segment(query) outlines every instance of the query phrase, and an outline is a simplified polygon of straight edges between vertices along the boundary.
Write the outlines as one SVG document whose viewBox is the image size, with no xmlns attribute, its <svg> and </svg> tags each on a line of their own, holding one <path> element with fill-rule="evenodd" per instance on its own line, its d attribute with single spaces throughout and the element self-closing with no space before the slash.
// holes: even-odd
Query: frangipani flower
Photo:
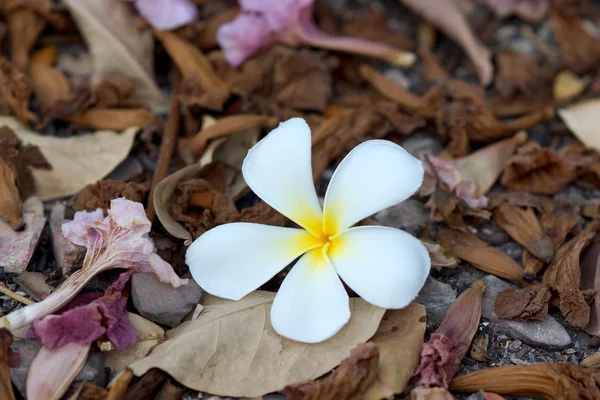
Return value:
<svg viewBox="0 0 600 400">
<path fill-rule="evenodd" d="M 299 225 L 302 229 L 277 227 L 248 223 L 232 223 L 219 226 L 200 236 L 187 251 L 186 260 L 194 279 L 207 292 L 226 299 L 238 300 L 261 286 L 294 260 L 300 257 L 283 282 L 276 296 L 270 312 L 271 325 L 281 335 L 294 340 L 311 343 L 326 340 L 342 328 L 350 318 L 349 298 L 340 278 L 366 301 L 383 308 L 404 308 L 415 298 L 429 273 L 430 259 L 427 251 L 419 240 L 400 230 L 377 226 L 351 227 L 357 222 L 385 208 L 395 205 L 411 196 L 421 185 L 424 172 L 421 162 L 397 145 L 385 140 L 373 140 L 362 143 L 350 152 L 334 173 L 321 208 L 312 180 L 310 130 L 304 119 L 294 118 L 281 124 L 250 150 L 242 166 L 243 175 L 250 188 L 264 201 Z"/>
</svg>

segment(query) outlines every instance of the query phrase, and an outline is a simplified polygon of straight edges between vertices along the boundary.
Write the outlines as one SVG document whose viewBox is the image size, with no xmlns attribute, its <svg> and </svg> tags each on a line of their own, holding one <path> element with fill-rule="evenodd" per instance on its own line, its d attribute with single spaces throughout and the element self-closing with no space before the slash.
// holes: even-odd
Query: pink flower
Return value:
<svg viewBox="0 0 600 400">
<path fill-rule="evenodd" d="M 239 0 L 242 12 L 236 19 L 228 23 L 221 25 L 217 33 L 217 39 L 224 52 L 225 57 L 230 64 L 236 67 L 240 65 L 248 58 L 262 49 L 279 42 L 294 46 L 304 44 L 320 48 L 346 52 L 378 58 L 404 67 L 411 66 L 417 60 L 413 53 L 402 51 L 380 43 L 356 38 L 330 36 L 319 30 L 313 19 L 313 6 L 314 0 Z"/>
<path fill-rule="evenodd" d="M 197 8 L 191 1 L 187 0 L 128 0 L 133 2 L 139 14 L 143 17 L 154 27 L 158 29 L 171 30 L 190 23 L 197 19 Z"/>
<path fill-rule="evenodd" d="M 112 200 L 108 216 L 100 220 L 103 211 L 85 212 L 77 212 L 73 221 L 63 224 L 63 235 L 74 243 L 85 246 L 87 250 L 82 269 L 75 272 L 54 292 L 41 302 L 20 309 L 2 318 L 4 325 L 13 329 L 19 328 L 60 309 L 76 296 L 89 280 L 99 273 L 112 269 L 129 269 L 139 272 L 153 272 L 160 281 L 167 282 L 176 287 L 187 284 L 188 279 L 180 279 L 169 264 L 158 256 L 153 243 L 148 234 L 151 228 L 151 223 L 146 217 L 143 205 L 123 198 Z"/>
</svg>

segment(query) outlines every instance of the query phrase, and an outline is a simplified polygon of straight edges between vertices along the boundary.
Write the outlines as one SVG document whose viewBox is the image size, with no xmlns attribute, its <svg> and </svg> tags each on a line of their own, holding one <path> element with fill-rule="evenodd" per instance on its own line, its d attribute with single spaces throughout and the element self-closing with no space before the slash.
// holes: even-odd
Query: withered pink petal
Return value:
<svg viewBox="0 0 600 400">
<path fill-rule="evenodd" d="M 73 220 L 63 224 L 61 228 L 64 236 L 73 243 L 80 246 L 87 246 L 88 244 L 89 224 L 102 220 L 104 217 L 102 208 L 99 208 L 91 212 L 84 211 L 76 212 Z"/>
<path fill-rule="evenodd" d="M 261 13 L 267 22 L 270 28 L 274 31 L 281 31 L 289 27 L 290 23 L 297 19 L 299 14 L 308 7 L 312 7 L 314 0 L 279 0 L 275 1 L 261 0 L 240 0 L 239 2 L 242 9 L 246 11 Z"/>
<path fill-rule="evenodd" d="M 136 8 L 140 15 L 146 19 L 152 26 L 158 29 L 171 30 L 190 23 L 196 20 L 198 16 L 197 8 L 194 3 L 188 0 L 135 0 L 134 3 Z"/>
<path fill-rule="evenodd" d="M 111 205 L 108 212 L 113 221 L 121 228 L 126 229 L 132 229 L 134 226 L 147 227 L 147 232 L 149 232 L 151 225 L 150 221 L 147 218 L 143 205 L 140 203 L 131 201 L 124 198 L 118 198 L 111 201 Z"/>
<path fill-rule="evenodd" d="M 217 32 L 217 40 L 229 64 L 235 67 L 239 66 L 247 59 L 262 49 L 271 45 L 275 42 L 273 34 L 264 18 L 258 15 L 250 14 L 240 14 L 237 18 L 230 22 L 220 26 Z"/>
</svg>

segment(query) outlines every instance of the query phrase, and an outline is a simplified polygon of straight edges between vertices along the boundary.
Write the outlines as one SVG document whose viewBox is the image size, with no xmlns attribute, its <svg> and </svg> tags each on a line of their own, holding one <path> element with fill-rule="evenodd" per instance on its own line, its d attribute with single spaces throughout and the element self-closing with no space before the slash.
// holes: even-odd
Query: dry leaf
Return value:
<svg viewBox="0 0 600 400">
<path fill-rule="evenodd" d="M 441 2 L 434 0 L 400 0 L 401 3 L 435 26 L 446 35 L 459 44 L 471 60 L 474 65 L 480 80 L 483 85 L 491 83 L 493 76 L 493 68 L 490 51 L 476 38 L 468 24 L 464 15 L 454 1 L 449 1 Z"/>
<path fill-rule="evenodd" d="M 549 90 L 553 77 L 553 73 L 546 65 L 542 65 L 532 59 L 526 54 L 511 50 L 500 50 L 495 54 L 497 67 L 494 83 L 496 91 L 504 98 L 511 98 L 519 94 L 525 95 L 529 98 L 534 98 L 543 97 Z"/>
<path fill-rule="evenodd" d="M 551 261 L 553 253 L 552 242 L 549 236 L 543 231 L 539 221 L 532 208 L 529 207 L 525 209 L 504 203 L 494 210 L 494 221 L 514 239 L 518 243 L 527 249 L 538 258 L 547 262 Z"/>
<path fill-rule="evenodd" d="M 86 111 L 79 115 L 73 116 L 67 119 L 77 127 L 98 130 L 110 130 L 117 131 L 124 130 L 131 127 L 136 127 L 143 128 L 155 120 L 155 115 L 151 112 L 145 109 L 100 109 L 94 108 Z"/>
<path fill-rule="evenodd" d="M 379 361 L 379 371 L 375 380 L 364 395 L 364 400 L 377 400 L 386 398 L 402 392 L 407 384 L 418 362 L 426 326 L 426 313 L 423 305 L 413 303 L 406 308 L 399 310 L 388 310 L 384 316 L 378 329 L 370 342 L 377 344 L 380 350 Z"/>
<path fill-rule="evenodd" d="M 487 349 L 489 342 L 489 338 L 486 333 L 480 332 L 474 338 L 470 348 L 469 354 L 471 358 L 477 361 L 484 362 L 488 362 L 494 360 L 488 353 Z"/>
<path fill-rule="evenodd" d="M 110 203 L 114 198 L 122 197 L 135 202 L 143 202 L 150 188 L 150 182 L 143 175 L 139 179 L 126 182 L 117 180 L 105 180 L 85 186 L 77 195 L 73 200 L 73 209 L 77 211 L 93 211 L 101 207 L 105 213 L 110 207 Z"/>
<path fill-rule="evenodd" d="M 28 102 L 33 90 L 31 79 L 4 57 L 0 57 L 0 104 L 3 108 L 7 107 L 19 120 L 25 123 L 35 122 L 38 118 L 28 109 L 29 105 Z"/>
<path fill-rule="evenodd" d="M 579 365 L 582 367 L 587 368 L 599 368 L 600 366 L 600 352 L 598 352 L 592 354 L 581 361 Z"/>
<path fill-rule="evenodd" d="M 600 61 L 600 39 L 591 35 L 584 26 L 583 20 L 576 16 L 564 15 L 558 7 L 554 7 L 550 20 L 552 29 L 560 47 L 561 57 L 561 61 L 572 71 L 579 74 L 584 74 L 596 70 Z"/>
<path fill-rule="evenodd" d="M 167 340 L 155 348 L 148 357 L 129 366 L 138 377 L 152 368 L 160 368 L 182 384 L 191 389 L 223 396 L 242 397 L 260 396 L 281 389 L 287 385 L 317 378 L 338 365 L 356 345 L 369 339 L 376 331 L 385 310 L 371 305 L 358 298 L 351 299 L 352 316 L 348 324 L 329 340 L 316 344 L 307 344 L 284 339 L 273 331 L 269 321 L 269 311 L 275 293 L 257 291 L 236 302 L 207 296 L 203 302 L 205 307 L 203 312 L 196 320 L 185 322 L 167 333 Z M 231 346 L 232 342 L 240 345 Z"/>
<path fill-rule="evenodd" d="M 538 285 L 520 290 L 510 288 L 499 292 L 495 301 L 495 312 L 498 318 L 520 321 L 541 321 L 546 319 L 551 293 L 549 287 L 545 285 Z"/>
<path fill-rule="evenodd" d="M 112 373 L 116 374 L 135 362 L 144 358 L 160 343 L 164 340 L 164 329 L 152 322 L 136 314 L 128 313 L 128 317 L 136 333 L 138 341 L 130 346 L 124 351 L 113 350 L 108 353 L 105 362 L 105 366 L 111 369 Z"/>
<path fill-rule="evenodd" d="M 29 69 L 29 74 L 33 85 L 33 89 L 37 99 L 41 102 L 44 107 L 49 107 L 58 101 L 70 99 L 71 93 L 71 84 L 64 74 L 57 69 L 45 63 L 36 62 L 32 62 Z"/>
<path fill-rule="evenodd" d="M 553 90 L 554 98 L 559 101 L 565 101 L 570 100 L 578 96 L 583 92 L 590 81 L 589 77 L 584 78 L 580 78 L 569 70 L 564 70 L 558 73 L 554 81 Z"/>
<path fill-rule="evenodd" d="M 555 205 L 551 199 L 545 196 L 536 195 L 526 192 L 508 191 L 510 192 L 497 192 L 489 194 L 489 208 L 493 209 L 505 202 L 510 205 L 524 207 L 531 207 L 542 213 L 550 213 L 554 211 Z"/>
<path fill-rule="evenodd" d="M 566 108 L 560 109 L 556 111 L 572 133 L 587 147 L 600 152 L 600 135 L 597 134 L 598 117 L 600 114 L 600 99 L 591 99 L 570 106 Z"/>
<path fill-rule="evenodd" d="M 481 370 L 454 378 L 450 387 L 450 391 L 461 392 L 471 392 L 482 390 L 508 395 L 515 396 L 542 397 L 548 400 L 600 399 L 600 373 L 596 370 L 587 370 L 569 363 L 537 363 L 523 366 L 505 366 Z"/>
<path fill-rule="evenodd" d="M 460 261 L 458 257 L 438 244 L 426 239 L 421 239 L 421 242 L 427 250 L 430 256 L 431 262 L 431 266 L 436 268 L 437 270 L 441 270 L 442 267 L 454 267 L 458 265 Z"/>
<path fill-rule="evenodd" d="M 52 166 L 52 170 L 34 170 L 33 174 L 36 184 L 36 195 L 45 200 L 71 195 L 76 193 L 88 184 L 94 183 L 108 175 L 129 153 L 138 128 L 134 127 L 128 129 L 121 133 L 109 131 L 99 131 L 94 133 L 66 138 L 61 138 L 50 136 L 42 136 L 29 130 L 13 118 L 9 117 L 0 117 L 0 126 L 7 126 L 12 129 L 17 136 L 23 143 L 38 146 L 44 156 Z"/>
<path fill-rule="evenodd" d="M 586 249 L 581 258 L 581 268 L 582 290 L 595 289 L 594 302 L 590 314 L 590 322 L 586 328 L 586 332 L 592 335 L 600 336 L 600 320 L 599 316 L 600 302 L 600 290 L 596 289 L 600 287 L 600 243 L 597 236 L 593 243 Z"/>
<path fill-rule="evenodd" d="M 521 281 L 522 269 L 512 258 L 477 238 L 474 234 L 447 228 L 440 231 L 437 236 L 437 242 L 454 253 L 460 258 L 472 264 L 477 268 L 483 271 L 508 280 Z"/>
<path fill-rule="evenodd" d="M 3 219 L 14 230 L 21 230 L 24 224 L 22 217 L 22 202 L 17 185 L 17 179 L 12 167 L 0 157 L 0 219 Z"/>
<path fill-rule="evenodd" d="M 545 194 L 553 194 L 559 191 L 569 183 L 574 180 L 576 176 L 574 167 L 563 159 L 555 152 L 551 149 L 547 148 L 542 148 L 538 143 L 530 141 L 519 148 L 516 154 L 509 158 L 507 162 L 507 166 L 501 179 L 501 183 L 513 190 Z"/>
<path fill-rule="evenodd" d="M 69 9 L 88 45 L 93 58 L 93 71 L 92 80 L 94 84 L 101 82 L 106 76 L 119 75 L 128 79 L 134 83 L 137 97 L 144 99 L 154 112 L 160 113 L 166 111 L 168 107 L 166 98 L 157 86 L 153 74 L 154 39 L 150 30 L 138 28 L 135 22 L 135 17 L 128 7 L 126 3 L 120 0 L 104 0 L 99 2 L 95 0 L 66 0 L 65 3 Z"/>
<path fill-rule="evenodd" d="M 286 386 L 282 391 L 288 400 L 362 400 L 366 391 L 374 380 L 377 374 L 379 358 L 379 347 L 370 342 L 361 344 L 353 350 L 349 357 L 343 360 L 333 373 L 325 378 L 320 380 L 294 384 Z"/>
<path fill-rule="evenodd" d="M 15 396 L 13 390 L 10 373 L 9 366 L 10 347 L 13 341 L 13 337 L 8 329 L 2 328 L 0 331 L 0 397 L 4 400 L 15 400 Z"/>
</svg>

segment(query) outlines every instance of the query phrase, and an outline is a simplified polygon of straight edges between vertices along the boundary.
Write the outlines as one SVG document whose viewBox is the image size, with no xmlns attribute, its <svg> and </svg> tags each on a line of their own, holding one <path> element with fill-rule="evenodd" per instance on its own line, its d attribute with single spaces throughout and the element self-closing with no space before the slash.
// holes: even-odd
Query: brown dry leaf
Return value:
<svg viewBox="0 0 600 400">
<path fill-rule="evenodd" d="M 370 341 L 378 345 L 380 349 L 379 362 L 379 371 L 375 380 L 364 395 L 364 400 L 377 400 L 390 397 L 403 391 L 409 380 L 418 362 L 426 326 L 426 313 L 423 305 L 412 303 L 407 307 L 400 310 L 388 310 L 382 320 L 377 332 Z"/>
<path fill-rule="evenodd" d="M 582 367 L 587 368 L 600 368 L 600 352 L 598 352 L 592 354 L 581 361 L 579 365 Z"/>
<path fill-rule="evenodd" d="M 2 328 L 0 331 L 0 397 L 5 400 L 15 400 L 15 396 L 13 390 L 9 368 L 10 347 L 13 341 L 13 337 L 8 329 Z"/>
<path fill-rule="evenodd" d="M 79 211 L 93 211 L 99 208 L 103 208 L 105 214 L 110 207 L 110 202 L 114 199 L 121 197 L 137 202 L 143 202 L 149 192 L 150 186 L 150 181 L 141 175 L 140 179 L 136 179 L 127 182 L 116 180 L 103 180 L 99 182 L 85 186 L 77 195 L 73 201 L 73 209 Z"/>
<path fill-rule="evenodd" d="M 482 221 L 490 218 L 491 213 L 486 210 L 481 210 L 475 209 L 468 205 L 463 199 L 458 197 L 452 193 L 443 189 L 438 182 L 431 198 L 425 205 L 431 209 L 431 214 L 430 218 L 434 221 L 444 221 L 448 226 L 459 229 L 465 230 L 467 226 L 465 218 L 473 219 L 477 221 Z"/>
<path fill-rule="evenodd" d="M 33 89 L 37 99 L 41 102 L 44 107 L 49 107 L 58 101 L 66 101 L 71 97 L 72 91 L 71 85 L 69 81 L 62 72 L 48 63 L 49 62 L 35 61 L 43 57 L 34 55 L 32 58 L 32 62 L 29 68 L 29 75 L 33 85 Z M 47 48 L 38 51 L 38 54 L 42 54 Z"/>
<path fill-rule="evenodd" d="M 474 234 L 467 232 L 463 232 L 453 229 L 445 228 L 438 233 L 437 238 L 437 242 L 454 253 L 460 258 L 472 264 L 478 269 L 483 271 L 508 280 L 521 281 L 522 269 L 512 258 L 477 238 Z"/>
<path fill-rule="evenodd" d="M 233 216 L 228 222 L 249 222 L 275 226 L 284 226 L 288 224 L 288 219 L 263 201 L 262 201 L 251 207 L 243 209 L 238 216 Z"/>
<path fill-rule="evenodd" d="M 493 360 L 493 359 L 488 352 L 487 349 L 489 342 L 489 338 L 486 333 L 480 332 L 474 338 L 470 348 L 469 355 L 474 360 L 482 362 L 488 362 Z"/>
<path fill-rule="evenodd" d="M 386 44 L 393 47 L 406 50 L 412 50 L 414 47 L 414 41 L 406 34 L 395 29 L 390 29 L 390 17 L 381 12 L 369 9 L 352 15 L 344 22 L 340 33 L 344 36 L 354 37 L 358 37 Z"/>
<path fill-rule="evenodd" d="M 580 95 L 585 89 L 590 82 L 589 77 L 581 78 L 568 70 L 564 70 L 559 72 L 554 80 L 553 89 L 554 98 L 559 101 L 565 101 L 570 100 Z"/>
<path fill-rule="evenodd" d="M 591 99 L 570 106 L 566 108 L 560 109 L 556 111 L 572 133 L 587 147 L 600 152 L 600 135 L 597 134 L 598 117 L 600 114 L 600 99 Z"/>
<path fill-rule="evenodd" d="M 107 400 L 109 392 L 107 389 L 97 386 L 93 384 L 88 381 L 84 381 L 71 396 L 66 399 L 69 400 Z"/>
<path fill-rule="evenodd" d="M 534 98 L 543 97 L 548 94 L 549 89 L 552 85 L 553 73 L 546 65 L 542 65 L 523 53 L 511 50 L 500 50 L 495 54 L 497 67 L 494 83 L 496 91 L 504 98 L 510 98 L 518 94 L 522 94 L 530 98 Z"/>
<path fill-rule="evenodd" d="M 111 350 L 108 354 L 105 360 L 105 366 L 109 368 L 113 374 L 117 374 L 131 364 L 146 357 L 155 347 L 163 341 L 165 332 L 163 328 L 153 322 L 146 319 L 136 314 L 127 312 L 127 315 L 136 333 L 138 341 L 128 347 L 125 351 Z"/>
<path fill-rule="evenodd" d="M 556 293 L 559 300 L 559 308 L 567 323 L 573 326 L 583 329 L 588 325 L 590 317 L 590 307 L 587 303 L 581 291 L 581 269 L 579 263 L 580 255 L 582 251 L 592 240 L 600 227 L 600 221 L 595 220 L 589 223 L 584 230 L 559 248 L 552 262 L 544 274 L 543 280 L 543 284 L 547 285 Z"/>
<path fill-rule="evenodd" d="M 0 159 L 0 219 L 2 219 L 14 230 L 20 230 L 24 226 L 24 222 L 22 218 L 22 200 L 17 187 L 17 179 L 13 169 L 1 156 Z"/>
<path fill-rule="evenodd" d="M 592 335 L 600 336 L 600 290 L 597 289 L 600 288 L 600 243 L 597 236 L 594 241 L 585 251 L 582 255 L 580 264 L 581 268 L 582 289 L 586 290 L 595 289 L 594 303 L 591 308 L 590 317 L 590 322 L 586 328 L 586 332 Z"/>
<path fill-rule="evenodd" d="M 138 130 L 135 126 L 120 133 L 109 131 L 98 131 L 94 133 L 66 138 L 61 138 L 50 136 L 42 136 L 29 130 L 13 118 L 9 117 L 0 117 L 0 127 L 6 126 L 12 129 L 16 135 L 24 144 L 38 146 L 41 152 L 52 167 L 52 170 L 34 170 L 33 174 L 36 184 L 35 194 L 44 200 L 67 196 L 76 193 L 88 184 L 94 183 L 108 175 L 129 153 Z"/>
<path fill-rule="evenodd" d="M 574 167 L 563 159 L 555 152 L 551 149 L 541 147 L 538 143 L 530 141 L 519 148 L 516 154 L 509 158 L 507 162 L 507 166 L 501 179 L 501 183 L 513 190 L 544 194 L 553 194 L 559 191 L 576 178 Z"/>
<path fill-rule="evenodd" d="M 518 396 L 541 397 L 552 400 L 600 399 L 600 373 L 596 370 L 584 369 L 569 363 L 537 363 L 523 366 L 505 366 L 481 370 L 454 378 L 451 383 L 450 390 L 457 392 L 471 392 L 482 390 L 493 392 L 505 395 Z"/>
<path fill-rule="evenodd" d="M 357 344 L 365 342 L 376 332 L 385 310 L 371 305 L 358 298 L 351 299 L 350 305 L 352 316 L 348 324 L 329 340 L 315 344 L 307 344 L 285 339 L 274 332 L 269 321 L 269 312 L 275 293 L 257 291 L 236 302 L 208 296 L 203 301 L 204 311 L 196 320 L 185 322 L 167 333 L 167 340 L 155 348 L 149 356 L 129 366 L 138 377 L 152 368 L 160 368 L 182 384 L 191 389 L 223 396 L 240 397 L 253 397 L 280 390 L 287 385 L 317 378 L 338 365 Z M 243 343 L 243 346 L 231 346 L 231 343 Z"/>
<path fill-rule="evenodd" d="M 196 47 L 174 33 L 169 31 L 161 31 L 155 30 L 154 33 L 161 42 L 181 72 L 185 81 L 192 85 L 196 84 L 212 102 L 207 102 L 203 105 L 208 108 L 219 111 L 222 109 L 224 103 L 229 97 L 229 90 L 227 85 L 215 72 L 206 56 Z M 184 88 L 187 85 L 182 82 Z"/>
<path fill-rule="evenodd" d="M 332 374 L 321 380 L 311 381 L 286 386 L 282 391 L 288 400 L 362 400 L 367 390 L 376 377 L 378 369 L 378 365 L 380 354 L 378 346 L 370 342 L 361 344 L 351 352 L 350 356 L 340 362 L 339 367 L 334 370 Z"/>
<path fill-rule="evenodd" d="M 550 20 L 553 32 L 560 46 L 561 58 L 562 63 L 575 73 L 582 74 L 595 71 L 600 63 L 600 39 L 591 35 L 585 28 L 582 19 L 577 16 L 563 15 L 558 7 L 554 7 Z"/>
<path fill-rule="evenodd" d="M 400 0 L 401 3 L 435 26 L 446 35 L 459 44 L 471 60 L 483 85 L 491 83 L 493 76 L 493 68 L 490 51 L 476 38 L 468 24 L 464 15 L 454 1 L 441 2 L 434 0 Z"/>
<path fill-rule="evenodd" d="M 73 116 L 67 119 L 77 127 L 98 130 L 113 130 L 115 131 L 124 130 L 131 127 L 137 127 L 142 128 L 154 121 L 156 117 L 152 112 L 145 109 L 100 109 L 94 108 L 86 111 L 79 115 Z"/>
<path fill-rule="evenodd" d="M 166 111 L 168 107 L 166 98 L 157 86 L 153 74 L 154 39 L 151 31 L 147 29 L 138 29 L 135 21 L 135 17 L 126 4 L 120 0 L 104 0 L 100 2 L 93 0 L 66 0 L 65 2 L 78 26 L 88 45 L 93 58 L 94 65 L 92 79 L 93 85 L 101 82 L 105 77 L 118 75 L 128 79 L 135 84 L 136 96 L 145 100 L 154 112 L 160 113 Z"/>
<path fill-rule="evenodd" d="M 31 79 L 4 57 L 0 57 L 0 108 L 8 108 L 21 122 L 26 123 L 35 122 L 37 118 L 28 108 L 28 102 L 33 90 Z"/>
<path fill-rule="evenodd" d="M 508 191 L 510 192 L 496 192 L 488 195 L 489 201 L 489 208 L 493 209 L 505 202 L 510 205 L 524 207 L 531 207 L 542 213 L 550 213 L 554 211 L 555 205 L 551 199 L 545 196 L 536 195 L 526 192 Z"/>
<path fill-rule="evenodd" d="M 551 261 L 553 253 L 552 242 L 549 236 L 543 231 L 540 223 L 532 208 L 529 207 L 524 209 L 504 203 L 494 210 L 494 221 L 516 241 L 538 258 L 547 262 Z"/>
<path fill-rule="evenodd" d="M 520 290 L 509 288 L 498 293 L 495 303 L 495 312 L 498 318 L 520 321 L 541 321 L 546 319 L 551 293 L 549 287 L 545 285 L 538 285 Z"/>
</svg>

